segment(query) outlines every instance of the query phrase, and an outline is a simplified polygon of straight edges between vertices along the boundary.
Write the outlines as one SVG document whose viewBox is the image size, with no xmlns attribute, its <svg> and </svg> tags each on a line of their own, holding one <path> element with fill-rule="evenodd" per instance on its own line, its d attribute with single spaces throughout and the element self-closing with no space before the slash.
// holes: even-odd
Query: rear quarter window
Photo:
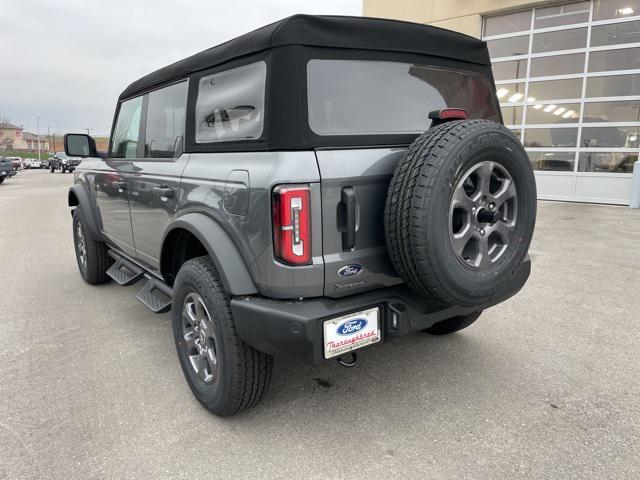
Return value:
<svg viewBox="0 0 640 480">
<path fill-rule="evenodd" d="M 266 63 L 261 61 L 225 71 L 205 76 L 199 80 L 197 97 L 195 109 L 195 143 L 206 143 L 228 141 L 255 140 L 261 137 L 264 124 L 265 86 L 266 78 Z"/>
<path fill-rule="evenodd" d="M 308 61 L 307 68 L 308 108 L 309 124 L 312 131 L 319 135 L 355 135 L 420 133 L 429 127 L 428 112 L 444 108 L 464 108 L 468 118 L 483 118 L 498 121 L 497 106 L 489 77 L 477 73 L 422 65 L 397 62 L 353 60 L 323 60 L 317 59 Z"/>
</svg>

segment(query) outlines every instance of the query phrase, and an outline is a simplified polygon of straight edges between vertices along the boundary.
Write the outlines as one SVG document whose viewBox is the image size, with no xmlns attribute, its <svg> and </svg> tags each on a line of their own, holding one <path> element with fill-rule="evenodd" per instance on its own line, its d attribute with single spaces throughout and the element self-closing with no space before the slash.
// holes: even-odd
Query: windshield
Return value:
<svg viewBox="0 0 640 480">
<path fill-rule="evenodd" d="M 497 107 L 491 83 L 487 77 L 476 73 L 415 64 L 395 62 L 348 60 L 310 60 L 307 67 L 309 127 L 318 135 L 401 134 L 422 132 L 429 127 L 428 112 L 444 108 L 464 108 L 469 119 L 482 118 L 498 121 Z"/>
</svg>

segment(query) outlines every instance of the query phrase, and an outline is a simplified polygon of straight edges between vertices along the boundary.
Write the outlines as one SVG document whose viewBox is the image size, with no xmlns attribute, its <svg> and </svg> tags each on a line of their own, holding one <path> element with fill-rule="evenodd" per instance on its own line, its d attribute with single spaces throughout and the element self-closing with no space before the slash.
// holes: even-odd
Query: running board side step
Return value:
<svg viewBox="0 0 640 480">
<path fill-rule="evenodd" d="M 144 275 L 144 271 L 138 266 L 114 252 L 110 251 L 108 253 L 115 261 L 111 267 L 106 272 L 108 276 L 121 286 L 128 286 L 133 284 L 140 280 Z"/>
<path fill-rule="evenodd" d="M 146 283 L 136 296 L 136 298 L 148 308 L 155 313 L 163 313 L 167 312 L 171 309 L 172 301 L 172 289 L 162 282 L 145 274 Z"/>
<path fill-rule="evenodd" d="M 165 313 L 171 309 L 173 292 L 171 287 L 167 285 L 158 279 L 145 272 L 143 268 L 116 252 L 110 250 L 107 254 L 115 260 L 114 264 L 108 269 L 107 274 L 112 279 L 118 284 L 122 286 L 127 286 L 132 285 L 144 278 L 145 283 L 141 290 L 137 293 L 136 298 L 148 308 L 155 313 Z"/>
</svg>

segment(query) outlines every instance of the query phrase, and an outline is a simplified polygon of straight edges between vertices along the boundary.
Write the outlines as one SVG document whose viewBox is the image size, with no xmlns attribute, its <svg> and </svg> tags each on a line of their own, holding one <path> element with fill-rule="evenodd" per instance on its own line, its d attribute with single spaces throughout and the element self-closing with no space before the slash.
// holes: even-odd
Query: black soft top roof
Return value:
<svg viewBox="0 0 640 480">
<path fill-rule="evenodd" d="M 238 37 L 220 45 L 208 49 L 167 66 L 145 76 L 129 85 L 120 96 L 121 100 L 135 95 L 165 83 L 182 78 L 194 72 L 212 67 L 235 58 L 273 48 L 288 45 L 300 45 L 320 47 L 402 52 L 437 56 L 485 65 L 491 65 L 485 43 L 469 36 L 448 30 L 422 24 L 394 20 L 360 17 L 336 16 L 316 16 L 299 14 L 284 19 Z"/>
</svg>

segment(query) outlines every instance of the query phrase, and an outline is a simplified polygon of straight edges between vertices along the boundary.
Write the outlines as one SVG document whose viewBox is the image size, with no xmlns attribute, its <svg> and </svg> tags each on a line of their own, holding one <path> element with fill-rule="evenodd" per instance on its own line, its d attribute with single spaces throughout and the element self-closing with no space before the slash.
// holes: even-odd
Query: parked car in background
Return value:
<svg viewBox="0 0 640 480">
<path fill-rule="evenodd" d="M 79 157 L 72 157 L 67 155 L 63 152 L 58 152 L 53 157 L 55 161 L 50 163 L 49 169 L 52 174 L 55 170 L 59 170 L 63 173 L 69 172 L 73 172 L 80 163 L 82 159 Z"/>
<path fill-rule="evenodd" d="M 13 166 L 16 171 L 22 169 L 23 167 L 23 161 L 21 157 L 13 156 L 11 157 L 5 157 L 11 161 Z"/>
<path fill-rule="evenodd" d="M 43 159 L 41 162 L 41 167 L 39 168 L 48 169 L 50 166 L 50 159 Z"/>
<path fill-rule="evenodd" d="M 14 176 L 16 172 L 10 159 L 4 157 L 0 157 L 0 183 L 3 183 L 5 179 Z"/>
<path fill-rule="evenodd" d="M 30 159 L 29 166 L 30 164 L 29 168 L 36 169 L 40 169 L 42 166 L 42 164 L 40 160 L 36 159 Z"/>
</svg>

